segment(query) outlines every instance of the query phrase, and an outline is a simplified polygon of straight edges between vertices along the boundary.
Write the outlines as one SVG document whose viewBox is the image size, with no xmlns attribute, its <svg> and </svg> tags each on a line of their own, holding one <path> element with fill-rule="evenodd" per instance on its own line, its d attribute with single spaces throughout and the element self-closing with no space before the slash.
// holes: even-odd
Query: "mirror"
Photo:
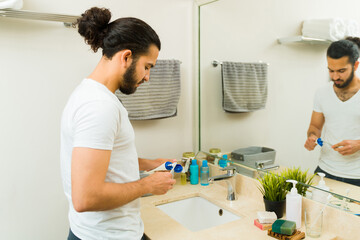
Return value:
<svg viewBox="0 0 360 240">
<path fill-rule="evenodd" d="M 331 188 L 330 191 L 325 191 L 322 189 L 312 185 L 307 184 L 302 182 L 298 182 L 297 189 L 298 187 L 298 193 L 300 193 L 305 197 L 324 203 L 332 207 L 357 215 L 359 215 L 360 209 L 360 201 L 349 196 L 344 196 L 335 192 L 333 186 L 343 187 L 348 185 L 349 189 L 355 192 L 360 189 L 356 186 L 344 183 L 341 183 L 341 186 L 338 186 L 339 182 L 335 181 L 331 179 L 328 179 L 328 184 Z M 278 176 L 290 180 L 284 174 L 288 169 L 282 166 L 271 167 L 267 166 L 261 167 L 251 167 L 230 159 L 228 165 L 236 167 L 236 172 L 243 175 L 257 179 L 265 174 L 269 173 L 273 173 Z M 214 162 L 227 159 L 222 158 L 215 154 L 216 155 L 203 151 L 199 151 L 196 155 L 195 159 L 202 160 L 207 160 L 209 165 L 210 166 L 214 166 Z M 326 196 L 331 193 L 331 197 L 327 203 Z M 295 169 L 291 169 L 296 171 L 301 170 L 299 167 Z M 317 198 L 313 198 L 316 190 Z M 311 179 L 311 173 L 307 176 Z M 209 168 L 214 170 L 213 167 Z"/>
<path fill-rule="evenodd" d="M 259 146 L 268 147 L 276 150 L 276 163 L 283 167 L 299 167 L 312 173 L 317 165 L 320 152 L 319 146 L 313 151 L 309 152 L 304 147 L 307 132 L 313 107 L 313 97 L 317 89 L 327 83 L 329 79 L 326 58 L 327 44 L 292 43 L 286 44 L 277 43 L 278 38 L 301 35 L 301 24 L 303 20 L 314 18 L 330 18 L 334 16 L 346 19 L 350 16 L 360 23 L 360 18 L 356 11 L 360 4 L 353 0 L 346 0 L 346 4 L 340 6 L 333 0 L 317 8 L 313 6 L 313 1 L 290 2 L 285 0 L 275 1 L 264 1 L 258 0 L 245 2 L 233 0 L 221 0 L 201 7 L 200 19 L 200 37 L 199 41 L 200 51 L 199 61 L 200 115 L 199 145 L 201 151 L 208 152 L 210 148 L 220 148 L 223 153 L 229 153 L 237 149 L 252 146 Z M 268 94 L 265 108 L 257 111 L 241 113 L 226 113 L 222 107 L 222 89 L 221 66 L 214 67 L 211 63 L 215 60 L 219 61 L 248 62 L 257 62 L 261 61 L 269 64 L 267 73 L 268 85 Z M 340 196 L 347 196 L 354 201 L 360 201 L 360 188 L 352 185 L 326 179 L 326 185 L 330 186 L 330 191 Z M 313 184 L 317 185 L 319 178 L 315 178 Z M 352 9 L 347 8 L 351 3 Z"/>
</svg>

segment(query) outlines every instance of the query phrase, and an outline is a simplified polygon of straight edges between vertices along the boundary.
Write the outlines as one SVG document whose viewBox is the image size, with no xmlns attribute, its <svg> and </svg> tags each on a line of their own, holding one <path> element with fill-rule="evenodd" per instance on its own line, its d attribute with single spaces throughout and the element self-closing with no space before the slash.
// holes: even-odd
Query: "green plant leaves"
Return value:
<svg viewBox="0 0 360 240">
<path fill-rule="evenodd" d="M 259 178 L 260 185 L 258 188 L 264 197 L 266 199 L 272 201 L 280 201 L 285 199 L 287 192 L 291 190 L 292 184 L 286 182 L 287 179 L 295 180 L 301 183 L 304 183 L 311 186 L 315 174 L 308 175 L 308 169 L 304 172 L 299 168 L 293 168 L 287 168 L 282 171 L 279 175 L 269 172 L 266 173 Z M 301 184 L 297 184 L 296 187 L 300 195 L 305 196 L 307 191 L 308 187 Z"/>
<path fill-rule="evenodd" d="M 304 183 L 308 185 L 311 185 L 315 174 L 309 175 L 308 174 L 308 170 L 304 171 L 301 171 L 299 166 L 298 168 L 292 167 L 294 168 L 288 168 L 284 170 L 281 172 L 281 176 L 287 179 L 290 179 L 298 181 L 296 182 Z M 296 186 L 298 193 L 305 197 L 306 193 L 308 186 L 305 186 L 301 184 L 297 184 Z M 287 186 L 287 190 L 290 191 L 292 187 L 291 183 Z"/>
<path fill-rule="evenodd" d="M 287 184 L 284 178 L 278 176 L 273 173 L 267 173 L 260 178 L 258 178 L 258 179 L 261 185 L 262 186 L 258 186 L 259 191 L 260 190 L 263 195 L 265 199 L 272 201 L 280 201 L 285 199 L 286 198 L 287 190 Z"/>
</svg>

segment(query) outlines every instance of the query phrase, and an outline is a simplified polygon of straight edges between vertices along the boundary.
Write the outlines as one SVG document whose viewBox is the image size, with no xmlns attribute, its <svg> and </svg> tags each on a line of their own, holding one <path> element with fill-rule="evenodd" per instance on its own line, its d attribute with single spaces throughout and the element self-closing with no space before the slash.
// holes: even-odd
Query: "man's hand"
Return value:
<svg viewBox="0 0 360 240">
<path fill-rule="evenodd" d="M 304 145 L 305 148 L 310 151 L 314 150 L 315 146 L 316 148 L 317 142 L 316 144 L 317 137 L 314 135 L 310 135 L 307 139 Z"/>
<path fill-rule="evenodd" d="M 172 189 L 174 184 L 176 183 L 176 180 L 172 178 L 172 174 L 169 172 L 155 172 L 149 176 L 142 179 L 141 181 L 142 181 L 149 187 L 150 193 L 157 195 L 165 194 L 168 190 Z"/>
<path fill-rule="evenodd" d="M 342 155 L 350 155 L 360 150 L 360 140 L 344 140 L 338 143 L 333 145 L 332 148 L 336 151 L 340 153 Z"/>
<path fill-rule="evenodd" d="M 316 142 L 317 138 L 321 136 L 322 129 L 324 124 L 325 120 L 323 113 L 313 111 L 309 128 L 307 132 L 308 139 L 306 141 L 304 145 L 305 148 L 310 151 L 314 150 L 317 144 Z"/>
</svg>

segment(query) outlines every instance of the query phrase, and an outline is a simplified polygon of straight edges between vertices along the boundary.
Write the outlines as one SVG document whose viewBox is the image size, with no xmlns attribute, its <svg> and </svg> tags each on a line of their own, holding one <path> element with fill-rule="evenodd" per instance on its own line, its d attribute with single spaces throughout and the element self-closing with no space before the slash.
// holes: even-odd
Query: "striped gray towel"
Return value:
<svg viewBox="0 0 360 240">
<path fill-rule="evenodd" d="M 129 113 L 128 114 L 130 120 L 143 120 L 163 118 L 176 116 L 177 112 L 177 106 L 180 96 L 180 60 L 157 60 L 156 65 L 151 69 L 150 76 L 150 80 L 140 85 L 134 94 L 128 95 L 121 93 L 118 89 L 115 93 Z"/>
<path fill-rule="evenodd" d="M 262 109 L 265 107 L 267 96 L 267 63 L 251 63 L 229 62 L 223 62 L 222 67 L 222 76 L 223 98 L 223 109 L 227 112 L 249 112 Z"/>
</svg>

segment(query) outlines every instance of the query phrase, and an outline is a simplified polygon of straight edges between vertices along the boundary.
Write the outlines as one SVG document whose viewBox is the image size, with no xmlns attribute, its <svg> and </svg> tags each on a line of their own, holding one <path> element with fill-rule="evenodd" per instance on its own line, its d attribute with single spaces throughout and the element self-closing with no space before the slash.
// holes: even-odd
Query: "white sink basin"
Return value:
<svg viewBox="0 0 360 240">
<path fill-rule="evenodd" d="M 201 197 L 192 197 L 186 199 L 172 202 L 156 206 L 156 207 L 160 209 L 175 220 L 192 231 L 198 231 L 220 225 L 233 221 L 242 218 L 220 207 Z"/>
</svg>

